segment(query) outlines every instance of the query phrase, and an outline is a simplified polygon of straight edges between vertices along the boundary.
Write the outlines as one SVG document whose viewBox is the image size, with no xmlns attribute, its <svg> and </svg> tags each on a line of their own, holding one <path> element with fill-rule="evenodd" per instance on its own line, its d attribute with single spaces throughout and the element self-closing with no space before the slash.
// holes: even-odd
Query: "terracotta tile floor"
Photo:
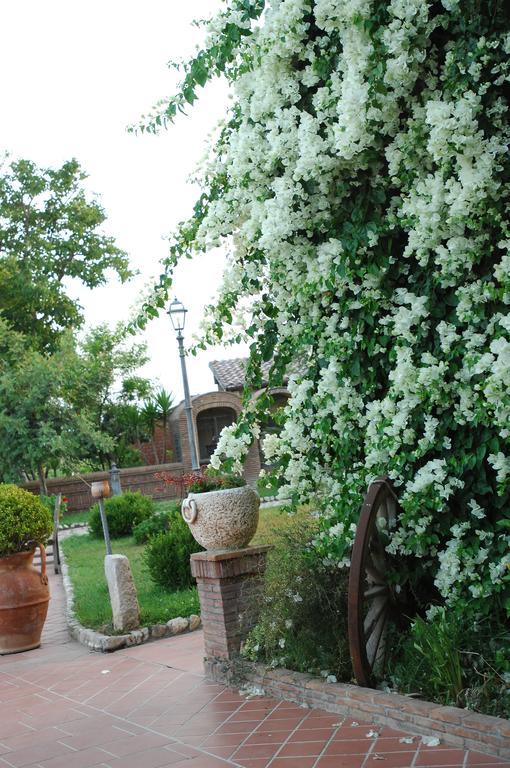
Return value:
<svg viewBox="0 0 510 768">
<path fill-rule="evenodd" d="M 445 746 L 425 747 L 418 736 L 409 744 L 399 742 L 405 734 L 330 714 L 263 697 L 248 699 L 219 685 L 205 681 L 202 672 L 202 638 L 199 632 L 107 655 L 94 654 L 68 639 L 63 620 L 63 595 L 60 581 L 52 576 L 52 603 L 41 649 L 29 653 L 0 657 L 0 768 L 88 768 L 92 766 L 128 768 L 228 768 L 372 768 L 401 768 L 510 766 L 494 758 Z"/>
</svg>

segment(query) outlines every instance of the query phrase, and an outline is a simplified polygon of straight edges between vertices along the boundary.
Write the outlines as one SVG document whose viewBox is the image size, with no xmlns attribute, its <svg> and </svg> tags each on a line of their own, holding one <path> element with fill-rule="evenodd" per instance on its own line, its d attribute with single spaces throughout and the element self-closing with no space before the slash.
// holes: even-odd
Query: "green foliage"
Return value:
<svg viewBox="0 0 510 768">
<path fill-rule="evenodd" d="M 6 484 L 0 484 L 0 557 L 32 548 L 37 543 L 45 544 L 53 528 L 52 518 L 46 507 L 38 497 L 14 485 Z"/>
<path fill-rule="evenodd" d="M 228 489 L 242 487 L 246 485 L 245 479 L 239 475 L 232 473 L 223 473 L 217 472 L 209 466 L 204 473 L 197 473 L 184 476 L 188 492 L 197 493 Z"/>
<path fill-rule="evenodd" d="M 121 495 L 109 498 L 104 501 L 110 536 L 116 538 L 132 534 L 134 527 L 143 521 L 151 517 L 154 511 L 154 503 L 150 497 L 144 496 L 139 492 L 127 492 Z M 99 505 L 97 504 L 92 507 L 89 523 L 92 535 L 98 538 L 103 538 L 103 531 L 100 514 Z"/>
<path fill-rule="evenodd" d="M 184 77 L 179 86 L 178 94 L 167 101 L 159 103 L 152 114 L 144 118 L 139 128 L 142 132 L 157 133 L 161 127 L 165 127 L 174 120 L 178 112 L 185 113 L 187 107 L 198 99 L 197 90 L 205 86 L 207 82 L 231 69 L 235 70 L 238 65 L 238 49 L 240 41 L 251 33 L 249 21 L 259 19 L 266 4 L 265 0 L 234 0 L 229 4 L 234 12 L 239 14 L 237 23 L 232 20 L 230 8 L 219 16 L 222 27 L 222 33 L 206 47 L 198 52 L 191 61 L 181 64 L 169 65 L 184 70 Z M 130 130 L 138 130 L 134 127 Z"/>
<path fill-rule="evenodd" d="M 167 434 L 168 420 L 174 405 L 174 395 L 162 388 L 155 395 L 154 400 L 158 413 L 158 418 L 162 421 L 163 437 L 162 455 L 158 458 L 162 464 L 168 462 L 167 449 Z"/>
<path fill-rule="evenodd" d="M 128 343 L 126 328 L 121 324 L 112 330 L 104 324 L 94 328 L 86 335 L 81 347 L 81 362 L 80 373 L 76 380 L 76 402 L 90 413 L 94 423 L 100 426 L 101 433 L 109 440 L 109 447 L 105 450 L 100 446 L 92 446 L 88 457 L 96 469 L 106 468 L 113 461 L 120 467 L 138 465 L 141 461 L 141 445 L 151 437 L 142 417 L 139 402 L 152 393 L 150 381 L 138 375 L 138 369 L 148 361 L 145 343 Z"/>
<path fill-rule="evenodd" d="M 265 385 L 278 388 L 295 362 L 300 368 L 289 380 L 290 399 L 281 435 L 270 440 L 265 458 L 278 466 L 288 496 L 296 505 L 317 498 L 325 520 L 316 544 L 320 559 L 347 566 L 363 495 L 371 477 L 389 474 L 397 484 L 402 511 L 389 544 L 392 553 L 413 564 L 406 572 L 414 587 L 432 581 L 446 604 L 491 614 L 504 604 L 510 615 L 509 532 L 510 473 L 509 436 L 510 276 L 508 207 L 510 203 L 509 54 L 510 6 L 507 0 L 450 0 L 436 3 L 416 2 L 404 16 L 401 2 L 353 3 L 229 0 L 207 26 L 207 45 L 180 68 L 184 75 L 178 92 L 144 127 L 156 131 L 196 99 L 201 85 L 223 72 L 235 98 L 202 175 L 200 195 L 189 219 L 178 227 L 152 300 L 144 304 L 145 318 L 157 315 L 180 258 L 233 241 L 226 282 L 214 306 L 207 307 L 201 346 L 236 337 L 241 329 L 251 340 L 244 409 L 232 430 L 224 430 L 213 459 L 229 470 L 240 465 L 268 412 L 267 392 L 254 403 L 252 393 L 262 387 L 262 363 L 272 361 Z"/>
<path fill-rule="evenodd" d="M 104 211 L 95 199 L 88 199 L 82 186 L 86 176 L 74 158 L 56 169 L 40 168 L 30 161 L 3 162 L 0 166 L 0 300 L 1 313 L 13 329 L 26 335 L 39 351 L 54 351 L 64 330 L 78 328 L 83 322 L 81 307 L 66 291 L 66 278 L 72 278 L 91 288 L 105 284 L 108 270 L 114 270 L 123 281 L 131 277 L 126 254 L 115 245 L 113 238 L 102 233 L 100 229 L 106 218 Z"/>
<path fill-rule="evenodd" d="M 58 350 L 53 355 L 45 355 L 32 349 L 7 327 L 0 317 L 0 344 L 17 353 L 0 360 L 0 478 L 9 481 L 19 481 L 25 478 L 38 477 L 42 494 L 47 494 L 46 478 L 48 465 L 57 465 L 64 471 L 72 471 L 77 461 L 93 450 L 108 451 L 112 445 L 110 438 L 100 431 L 82 397 L 83 389 L 76 386 L 83 372 L 83 362 L 76 350 L 72 337 L 62 337 Z"/>
<path fill-rule="evenodd" d="M 168 590 L 182 589 L 191 587 L 194 583 L 191 575 L 190 562 L 190 556 L 202 549 L 192 536 L 188 526 L 177 511 L 170 515 L 168 531 L 161 533 L 150 539 L 146 547 L 145 559 L 147 567 L 154 582 Z"/>
<path fill-rule="evenodd" d="M 348 575 L 345 571 L 334 568 L 328 568 L 319 563 L 309 545 L 317 526 L 309 520 L 297 519 L 274 534 L 273 541 L 274 548 L 269 554 L 265 580 L 263 606 L 258 624 L 250 634 L 242 652 L 248 658 L 300 671 L 321 674 L 334 675 L 338 680 L 349 681 L 352 676 L 347 637 L 347 587 Z"/>
<path fill-rule="evenodd" d="M 146 361 L 145 346 L 140 344 L 126 344 L 126 330 L 120 326 L 113 330 L 101 325 L 91 331 L 78 347 L 70 334 L 63 336 L 51 356 L 32 349 L 25 338 L 11 329 L 0 316 L 0 478 L 9 481 L 39 478 L 41 493 L 46 493 L 46 477 L 50 467 L 62 473 L 74 471 L 86 461 L 93 470 L 104 468 L 114 461 L 124 466 L 139 462 L 141 442 L 147 437 L 140 422 L 136 398 L 144 395 L 151 389 L 148 381 L 136 375 L 137 368 Z"/>
<path fill-rule="evenodd" d="M 40 495 L 39 497 L 41 501 L 48 510 L 53 517 L 55 508 L 56 496 L 54 495 Z M 67 513 L 67 500 L 62 497 L 60 508 L 60 519 Z"/>
<path fill-rule="evenodd" d="M 140 423 L 143 424 L 152 442 L 152 450 L 155 464 L 165 463 L 168 461 L 167 450 L 167 436 L 168 420 L 174 405 L 174 395 L 162 388 L 152 397 L 146 399 L 139 413 Z M 162 435 L 162 450 L 161 455 L 158 454 L 155 441 L 155 433 L 158 422 L 161 422 L 163 432 Z"/>
<path fill-rule="evenodd" d="M 141 544 L 145 543 L 151 538 L 161 533 L 168 531 L 170 522 L 175 516 L 180 514 L 179 506 L 176 502 L 170 509 L 160 510 L 156 510 L 153 515 L 140 523 L 133 528 L 133 536 L 137 544 Z"/>
<path fill-rule="evenodd" d="M 497 616 L 476 621 L 459 611 L 438 608 L 432 610 L 433 615 L 428 621 L 418 616 L 405 636 L 392 639 L 393 652 L 390 657 L 389 675 L 393 684 L 401 692 L 419 694 L 428 700 L 447 705 L 466 707 L 489 714 L 508 717 L 510 713 L 510 631 Z"/>
</svg>

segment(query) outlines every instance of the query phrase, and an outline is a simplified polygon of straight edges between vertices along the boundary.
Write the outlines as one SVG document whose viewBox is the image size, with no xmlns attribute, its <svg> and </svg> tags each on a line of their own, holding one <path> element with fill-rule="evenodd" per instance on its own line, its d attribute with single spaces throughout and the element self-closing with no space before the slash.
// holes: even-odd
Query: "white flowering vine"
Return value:
<svg viewBox="0 0 510 768">
<path fill-rule="evenodd" d="M 362 496 L 371 477 L 389 473 L 398 488 L 403 510 L 389 548 L 392 553 L 418 558 L 419 568 L 431 574 L 445 601 L 472 601 L 490 611 L 491 600 L 508 600 L 510 449 L 510 178 L 509 146 L 510 26 L 508 5 L 502 0 L 442 0 L 442 4 L 420 0 L 231 0 L 210 24 L 207 44 L 185 68 L 181 92 L 148 118 L 143 128 L 154 131 L 197 97 L 199 88 L 213 76 L 225 75 L 233 86 L 233 106 L 202 174 L 202 193 L 193 217 L 176 232 L 162 285 L 170 286 L 172 268 L 179 257 L 226 242 L 231 254 L 223 289 L 215 306 L 210 308 L 203 344 L 220 341 L 229 325 L 251 342 L 248 387 L 259 389 L 261 360 L 273 360 L 270 385 L 280 385 L 290 369 L 290 397 L 281 434 L 266 439 L 265 449 L 285 478 L 283 493 L 297 503 L 317 498 L 324 518 L 323 534 L 314 543 L 325 563 L 347 565 Z M 247 408 L 236 427 L 224 431 L 213 462 L 239 467 L 271 401 L 262 395 L 257 408 Z"/>
</svg>

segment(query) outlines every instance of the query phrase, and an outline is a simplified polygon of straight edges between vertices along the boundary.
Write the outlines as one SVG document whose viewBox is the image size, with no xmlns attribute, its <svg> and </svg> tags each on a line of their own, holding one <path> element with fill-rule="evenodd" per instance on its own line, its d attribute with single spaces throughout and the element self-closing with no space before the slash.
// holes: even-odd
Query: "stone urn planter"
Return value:
<svg viewBox="0 0 510 768">
<path fill-rule="evenodd" d="M 36 496 L 13 485 L 0 484 L 0 655 L 25 651 L 37 648 L 40 644 L 41 635 L 48 609 L 49 593 L 44 544 L 53 529 L 51 513 Z M 36 569 L 33 564 L 34 553 L 38 546 L 41 553 L 41 569 Z"/>
<path fill-rule="evenodd" d="M 254 535 L 258 526 L 260 498 L 256 492 L 249 486 L 243 486 L 205 492 L 190 492 L 182 504 L 182 516 L 189 526 L 191 532 L 196 541 L 208 550 L 234 550 L 247 547 Z"/>
</svg>

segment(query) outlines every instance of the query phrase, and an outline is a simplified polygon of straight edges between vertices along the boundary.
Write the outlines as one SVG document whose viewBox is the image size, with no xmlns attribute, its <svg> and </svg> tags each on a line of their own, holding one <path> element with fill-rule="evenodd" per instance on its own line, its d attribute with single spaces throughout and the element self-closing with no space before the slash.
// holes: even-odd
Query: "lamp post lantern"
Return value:
<svg viewBox="0 0 510 768">
<path fill-rule="evenodd" d="M 192 408 L 187 375 L 183 338 L 187 310 L 175 297 L 169 307 L 168 311 L 177 339 L 181 365 L 187 426 L 190 449 L 192 468 L 195 472 L 200 469 L 193 421 Z"/>
</svg>

